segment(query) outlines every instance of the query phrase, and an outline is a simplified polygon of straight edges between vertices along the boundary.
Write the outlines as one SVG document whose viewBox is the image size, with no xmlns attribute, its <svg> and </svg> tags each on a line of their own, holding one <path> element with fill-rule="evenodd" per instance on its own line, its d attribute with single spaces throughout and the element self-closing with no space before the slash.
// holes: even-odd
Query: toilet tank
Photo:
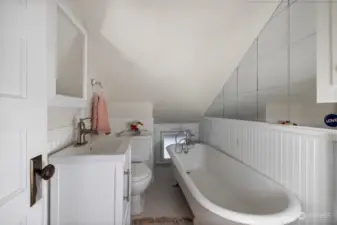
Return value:
<svg viewBox="0 0 337 225">
<path fill-rule="evenodd" d="M 152 143 L 152 135 L 147 135 L 149 136 L 138 136 L 132 137 L 131 144 L 131 149 L 132 161 L 135 162 L 140 162 L 138 161 L 144 162 L 148 165 L 151 170 L 152 170 L 154 162 Z"/>
</svg>

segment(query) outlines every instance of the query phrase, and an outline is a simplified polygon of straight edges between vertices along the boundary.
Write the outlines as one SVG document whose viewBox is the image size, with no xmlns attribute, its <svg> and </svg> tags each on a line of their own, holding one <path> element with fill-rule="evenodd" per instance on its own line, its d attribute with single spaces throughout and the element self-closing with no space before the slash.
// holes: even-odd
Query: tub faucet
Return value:
<svg viewBox="0 0 337 225">
<path fill-rule="evenodd" d="M 185 130 L 187 131 L 183 131 L 177 132 L 179 133 L 175 136 L 176 144 L 176 149 L 182 141 L 183 142 L 182 144 L 180 153 L 183 152 L 186 154 L 190 151 L 189 150 L 190 146 L 194 146 L 196 142 L 192 140 L 192 137 L 195 136 L 190 130 Z M 181 139 L 182 140 L 177 141 L 178 138 L 180 133 L 181 133 L 185 134 L 185 138 Z"/>
<path fill-rule="evenodd" d="M 82 118 L 78 124 L 79 134 L 77 142 L 75 146 L 80 146 L 84 145 L 88 143 L 86 139 L 86 135 L 89 134 L 97 134 L 97 131 L 91 129 L 87 129 L 84 122 L 86 120 L 92 119 L 92 117 L 87 117 L 89 118 Z"/>
<path fill-rule="evenodd" d="M 184 152 L 186 155 L 189 151 L 189 145 L 185 144 L 187 143 L 187 139 L 186 138 L 182 138 L 184 139 L 179 140 L 178 144 L 176 146 L 177 149 L 179 146 L 179 144 L 183 144 L 181 146 L 181 151 L 178 153 Z M 181 143 L 182 141 L 183 143 Z"/>
</svg>

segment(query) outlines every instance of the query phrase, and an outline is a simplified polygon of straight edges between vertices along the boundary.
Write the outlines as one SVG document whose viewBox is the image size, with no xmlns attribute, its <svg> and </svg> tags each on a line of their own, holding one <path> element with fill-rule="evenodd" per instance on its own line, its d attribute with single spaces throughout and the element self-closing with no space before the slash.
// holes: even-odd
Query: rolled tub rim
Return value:
<svg viewBox="0 0 337 225">
<path fill-rule="evenodd" d="M 226 219 L 236 222 L 241 223 L 256 225 L 266 224 L 285 224 L 293 222 L 300 217 L 302 212 L 300 202 L 298 198 L 289 190 L 275 181 L 255 170 L 254 171 L 259 175 L 263 177 L 271 182 L 285 194 L 288 198 L 288 207 L 282 211 L 277 213 L 262 215 L 250 214 L 238 212 L 224 208 L 212 202 L 205 197 L 198 189 L 191 178 L 187 175 L 180 162 L 177 158 L 178 153 L 175 153 L 174 148 L 175 144 L 167 146 L 167 151 L 171 154 L 172 161 L 182 177 L 186 185 L 193 196 L 203 207 L 215 214 Z M 206 144 L 197 144 L 212 148 L 213 150 L 225 155 L 233 159 L 239 163 L 243 166 L 247 167 L 252 170 L 254 170 L 250 167 L 229 155 L 213 147 Z"/>
</svg>

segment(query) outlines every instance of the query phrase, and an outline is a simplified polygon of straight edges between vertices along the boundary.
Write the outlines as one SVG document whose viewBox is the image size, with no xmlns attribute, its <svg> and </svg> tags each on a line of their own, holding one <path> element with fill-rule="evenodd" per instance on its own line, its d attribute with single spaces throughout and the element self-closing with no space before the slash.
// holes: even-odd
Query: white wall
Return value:
<svg viewBox="0 0 337 225">
<path fill-rule="evenodd" d="M 153 107 L 152 103 L 148 102 L 111 102 L 108 107 L 109 115 L 111 117 L 117 117 L 117 118 L 122 117 L 133 118 L 131 117 L 148 118 L 153 118 Z"/>
<path fill-rule="evenodd" d="M 138 120 L 144 124 L 144 128 L 152 133 L 154 129 L 153 108 L 152 103 L 144 102 L 131 103 L 129 102 L 110 102 L 108 108 L 109 117 L 110 121 L 110 126 L 113 134 L 129 128 L 128 125 L 131 121 Z"/>
<path fill-rule="evenodd" d="M 233 72 L 230 78 L 225 84 L 223 89 L 214 100 L 209 110 L 205 115 L 212 116 L 245 120 L 262 121 L 272 123 L 276 123 L 280 120 L 289 120 L 304 126 L 325 127 L 324 118 L 327 114 L 337 112 L 336 108 L 336 104 L 317 104 L 316 83 L 316 4 L 309 0 L 298 0 L 296 1 L 290 1 L 290 6 L 286 3 L 281 4 L 277 11 L 261 32 L 256 40 L 237 66 L 237 70 Z"/>
<path fill-rule="evenodd" d="M 195 135 L 193 139 L 199 140 L 199 123 L 168 123 L 166 124 L 155 124 L 154 127 L 154 137 L 153 145 L 154 143 L 155 161 L 157 163 L 162 163 L 160 158 L 161 146 L 161 132 L 168 131 L 176 131 L 189 130 Z"/>
<path fill-rule="evenodd" d="M 159 122 L 192 122 L 201 119 L 207 105 L 226 78 L 223 75 L 225 70 L 232 70 L 231 65 L 235 65 L 242 56 L 276 7 L 277 2 L 266 4 L 255 3 L 251 4 L 241 0 L 201 2 L 189 1 L 184 2 L 178 1 L 163 2 L 151 1 L 144 5 L 136 1 L 123 2 L 119 1 L 61 0 L 72 9 L 75 14 L 89 31 L 89 78 L 95 78 L 103 83 L 104 89 L 109 105 L 113 102 L 151 102 L 153 106 L 153 116 L 145 118 L 142 111 L 140 116 L 134 115 L 120 117 L 112 112 L 111 127 L 116 132 L 124 129 L 127 122 L 136 119 L 142 120 L 150 131 L 153 123 L 153 117 Z M 54 149 L 69 143 L 70 137 L 76 136 L 75 123 L 80 116 L 76 109 L 58 109 L 50 108 L 49 113 L 50 146 Z M 90 115 L 90 101 L 87 109 L 83 111 L 83 117 Z M 101 33 L 102 25 L 105 34 L 113 39 L 108 40 Z M 92 93 L 90 85 L 88 85 L 88 100 Z M 153 27 L 150 22 L 157 20 L 157 26 Z M 244 11 L 245 17 L 240 16 L 239 11 Z M 234 28 L 232 20 L 237 20 Z M 228 48 L 235 45 L 234 49 Z"/>
<path fill-rule="evenodd" d="M 151 0 L 144 3 L 133 1 L 104 0 L 100 1 L 84 0 L 80 1 L 72 0 L 73 8 L 81 17 L 89 31 L 89 51 L 91 55 L 90 63 L 98 79 L 104 83 L 109 102 L 152 102 L 154 107 L 154 117 L 157 123 L 172 122 L 195 122 L 201 119 L 208 105 L 228 76 L 223 76 L 235 68 L 239 60 L 260 31 L 275 9 L 278 1 L 273 1 L 267 4 L 258 1 L 236 0 L 217 1 L 219 0 L 203 1 L 187 0 L 159 1 Z"/>
</svg>

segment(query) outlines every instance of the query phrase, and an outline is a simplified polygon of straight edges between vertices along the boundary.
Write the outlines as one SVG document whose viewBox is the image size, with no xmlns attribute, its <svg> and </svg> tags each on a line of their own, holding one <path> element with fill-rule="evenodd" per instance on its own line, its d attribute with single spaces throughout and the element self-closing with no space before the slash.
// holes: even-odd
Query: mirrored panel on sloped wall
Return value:
<svg viewBox="0 0 337 225">
<path fill-rule="evenodd" d="M 253 44 L 245 55 L 240 64 L 237 71 L 238 81 L 237 88 L 238 86 L 238 114 L 237 119 L 245 120 L 249 120 L 256 121 L 258 118 L 257 101 L 258 94 L 257 96 L 258 73 L 258 67 L 257 62 L 258 58 L 257 49 L 257 40 Z"/>
<path fill-rule="evenodd" d="M 231 75 L 228 79 L 223 88 L 223 116 L 224 118 L 237 119 L 238 113 L 238 99 L 237 95 L 238 89 L 238 70 L 236 69 Z"/>
<path fill-rule="evenodd" d="M 223 117 L 225 118 L 257 121 L 272 123 L 289 120 L 302 126 L 325 127 L 324 118 L 327 114 L 333 113 L 337 113 L 336 103 L 317 104 L 316 75 L 316 6 L 312 1 L 308 0 L 290 1 L 283 1 L 267 23 L 240 62 L 237 69 L 231 75 L 224 85 L 223 92 Z M 216 105 L 218 107 L 219 96 Z"/>
<path fill-rule="evenodd" d="M 289 118 L 288 98 L 289 86 L 288 51 L 289 21 L 289 10 L 286 6 L 277 11 L 261 32 L 258 38 L 258 113 L 259 117 L 258 120 L 272 123 L 276 123 L 280 120 L 288 120 Z"/>
<path fill-rule="evenodd" d="M 316 103 L 316 38 L 315 15 L 315 4 L 304 4 L 297 2 L 290 6 L 290 61 L 290 103 L 290 120 L 299 124 L 303 123 L 308 125 L 312 123 L 305 118 L 311 109 L 314 110 Z M 303 110 L 308 111 L 307 113 L 301 111 Z M 321 117 L 316 119 L 322 119 Z"/>
<path fill-rule="evenodd" d="M 222 89 L 220 92 L 214 100 L 212 104 L 210 106 L 205 114 L 205 116 L 212 117 L 223 117 L 223 94 Z"/>
</svg>

